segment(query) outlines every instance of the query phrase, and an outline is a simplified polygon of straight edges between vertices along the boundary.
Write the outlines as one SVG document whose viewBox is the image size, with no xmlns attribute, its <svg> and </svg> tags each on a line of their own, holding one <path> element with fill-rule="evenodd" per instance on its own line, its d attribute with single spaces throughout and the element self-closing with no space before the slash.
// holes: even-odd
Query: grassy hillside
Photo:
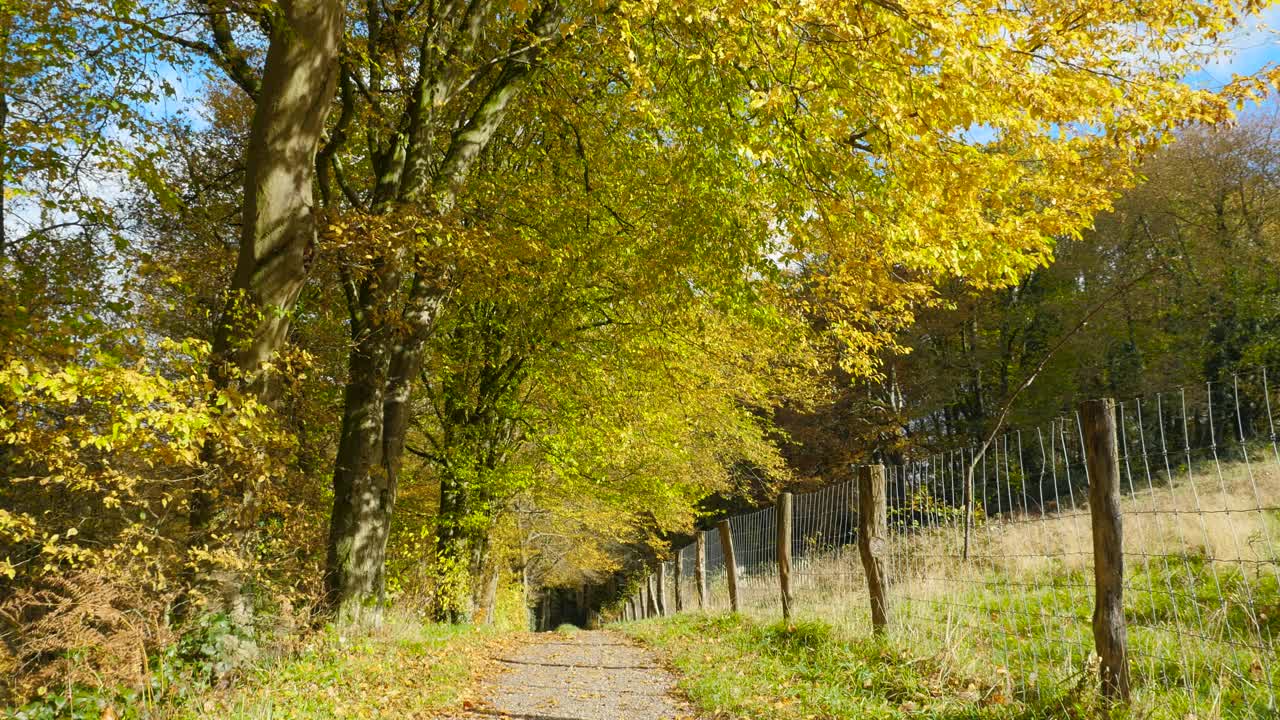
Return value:
<svg viewBox="0 0 1280 720">
<path fill-rule="evenodd" d="M 889 545 L 891 628 L 884 645 L 870 644 L 869 604 L 856 545 L 798 559 L 794 567 L 797 631 L 767 624 L 779 618 L 777 580 L 772 568 L 744 568 L 743 613 L 752 619 L 688 618 L 639 625 L 636 633 L 670 648 L 678 665 L 691 671 L 690 692 L 710 709 L 734 708 L 750 716 L 755 705 L 787 701 L 823 718 L 853 708 L 901 709 L 909 701 L 932 717 L 985 717 L 994 706 L 1021 718 L 1044 712 L 1072 713 L 1089 703 L 1096 673 L 1091 626 L 1093 604 L 1092 545 L 1088 507 L 1063 505 L 1061 512 L 1016 512 L 986 519 L 975 529 L 970 559 L 962 560 L 963 528 L 954 516 L 894 534 Z M 1135 707 L 1143 718 L 1253 718 L 1274 714 L 1280 666 L 1276 660 L 1280 630 L 1280 589 L 1277 582 L 1280 474 L 1272 463 L 1171 467 L 1172 479 L 1129 472 L 1124 501 L 1125 600 Z M 700 656 L 696 641 L 723 630 L 729 638 Z M 774 681 L 791 673 L 816 680 L 796 687 Z M 816 642 L 824 649 L 812 656 L 791 651 Z M 718 581 L 711 588 L 718 607 L 727 595 Z M 733 678 L 760 676 L 749 691 Z M 870 694 L 858 692 L 870 672 Z M 764 660 L 759 671 L 746 658 Z"/>
</svg>

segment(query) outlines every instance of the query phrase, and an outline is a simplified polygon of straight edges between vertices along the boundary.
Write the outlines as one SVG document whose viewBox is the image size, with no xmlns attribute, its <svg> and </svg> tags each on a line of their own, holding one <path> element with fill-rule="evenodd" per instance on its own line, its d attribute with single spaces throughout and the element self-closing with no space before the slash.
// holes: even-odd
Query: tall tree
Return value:
<svg viewBox="0 0 1280 720">
<path fill-rule="evenodd" d="M 352 64 L 344 89 L 353 116 L 372 117 L 364 151 L 335 155 L 332 176 L 344 202 L 370 216 L 360 221 L 375 252 L 352 252 L 349 287 L 354 345 L 335 488 L 329 586 L 337 604 L 350 609 L 376 601 L 414 371 L 450 277 L 450 262 L 430 248 L 448 241 L 438 224 L 464 190 L 480 152 L 491 145 L 535 64 L 546 64 L 549 90 L 566 77 L 600 80 L 581 100 L 610 97 L 635 109 L 636 134 L 668 148 L 697 148 L 703 182 L 737 184 L 740 203 L 769 240 L 720 258 L 725 272 L 742 272 L 764 255 L 807 267 L 830 330 L 848 342 L 847 365 L 859 376 L 876 372 L 876 350 L 891 343 L 936 282 L 958 275 L 981 287 L 1006 287 L 1050 260 L 1055 237 L 1076 234 L 1133 174 L 1136 158 L 1181 121 L 1227 117 L 1224 98 L 1177 82 L 1204 56 L 1191 49 L 1257 7 L 1204 1 L 1191 13 L 1173 3 L 1137 10 L 1122 3 L 1096 2 L 1084 11 L 1047 2 L 1016 6 L 995 2 L 961 8 L 923 0 L 909 3 L 754 5 L 715 8 L 697 4 L 497 4 L 471 3 L 370 9 L 361 69 Z M 1254 90 L 1251 78 L 1227 90 L 1228 96 Z M 358 170 L 364 181 L 352 184 L 348 172 Z M 701 208 L 706 218 L 725 208 Z"/>
<path fill-rule="evenodd" d="M 211 375 L 219 392 L 249 397 L 269 405 L 275 400 L 272 362 L 285 343 L 295 304 L 309 273 L 317 233 L 313 195 L 315 163 L 335 91 L 343 30 L 343 4 L 337 0 L 283 0 L 279 6 L 265 9 L 268 43 L 260 81 L 251 73 L 241 50 L 231 45 L 224 9 L 208 7 L 209 26 L 214 37 L 213 55 L 243 89 L 253 95 L 256 104 L 245 150 L 245 171 L 239 252 L 225 307 L 214 331 Z M 236 467 L 228 462 L 219 443 L 210 443 L 205 449 L 206 457 L 222 471 L 197 487 L 191 502 L 192 543 L 207 542 L 218 510 L 228 511 L 232 546 L 245 553 L 257 507 L 261 477 L 257 468 Z M 242 616 L 249 612 L 239 572 L 217 572 L 218 607 Z M 230 507 L 216 501 L 225 493 L 233 500 Z"/>
<path fill-rule="evenodd" d="M 562 32 L 564 18 L 557 2 L 541 2 L 505 13 L 483 0 L 422 5 L 413 2 L 393 7 L 370 3 L 363 19 L 367 33 L 360 41 L 364 66 L 348 65 L 343 80 L 344 118 L 353 116 L 358 101 L 364 105 L 366 148 L 347 158 L 363 170 L 364 186 L 352 185 L 340 154 L 326 155 L 334 179 L 349 206 L 378 225 L 391 213 L 393 222 L 409 226 L 411 235 L 441 241 L 431 228 L 451 211 L 476 162 L 501 127 L 509 108 L 544 51 Z M 430 266 L 419 245 L 395 243 L 367 248 L 343 267 L 352 341 L 340 441 L 334 469 L 334 497 L 326 578 L 330 601 L 342 617 L 355 620 L 382 603 L 386 546 L 398 482 L 412 385 L 421 365 L 424 342 L 447 289 L 447 273 Z"/>
</svg>

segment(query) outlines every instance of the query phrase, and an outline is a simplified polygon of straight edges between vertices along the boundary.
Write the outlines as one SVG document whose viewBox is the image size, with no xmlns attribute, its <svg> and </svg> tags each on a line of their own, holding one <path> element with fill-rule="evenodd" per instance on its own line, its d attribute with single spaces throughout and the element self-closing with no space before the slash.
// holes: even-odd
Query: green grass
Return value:
<svg viewBox="0 0 1280 720">
<path fill-rule="evenodd" d="M 766 624 L 740 615 L 692 613 L 669 618 L 622 625 L 624 631 L 664 651 L 683 676 L 681 687 L 701 710 L 717 718 L 751 718 L 787 720 L 853 718 L 931 718 L 936 720 L 987 719 L 1085 718 L 1093 715 L 1086 701 L 1069 692 L 1032 701 L 1012 699 L 1005 691 L 1006 681 L 992 668 L 989 676 L 960 677 L 927 657 L 917 657 L 895 648 L 891 642 L 855 638 L 823 621 L 801 621 L 789 626 L 778 623 Z"/>
<path fill-rule="evenodd" d="M 1211 563 L 1200 555 L 1189 554 L 1152 563 L 1132 562 L 1127 574 L 1125 601 L 1129 658 L 1134 690 L 1133 705 L 1144 718 L 1180 720 L 1187 718 L 1248 718 L 1272 716 L 1274 699 L 1268 686 L 1280 687 L 1280 665 L 1272 657 L 1275 638 L 1280 636 L 1280 620 L 1273 609 L 1280 606 L 1275 575 L 1265 571 L 1247 574 L 1231 563 Z M 964 652 L 972 666 L 976 658 L 989 657 L 1010 669 L 1012 685 L 1021 693 L 1040 692 L 1046 684 L 1092 680 L 1087 657 L 1092 645 L 1090 614 L 1093 600 L 1087 586 L 1091 580 L 1083 572 L 1062 570 L 1041 575 L 1035 588 L 1020 587 L 1016 593 L 1001 589 L 998 580 L 1027 580 L 992 574 L 994 582 L 957 593 L 955 602 L 980 609 L 980 626 L 969 636 L 987 635 L 986 648 L 973 641 Z M 927 625 L 940 623 L 938 607 L 917 605 L 909 610 L 925 621 L 925 633 L 902 633 L 914 647 L 929 647 Z"/>
<path fill-rule="evenodd" d="M 1082 703 L 1096 703 L 1097 668 L 1091 624 L 1094 596 L 1089 514 L 1075 511 L 1044 516 L 991 518 L 975 527 L 972 560 L 958 558 L 962 530 L 954 524 L 927 527 L 894 537 L 888 548 L 890 629 L 884 646 L 870 644 L 869 600 L 856 547 L 811 552 L 792 570 L 796 618 L 832 624 L 836 660 L 825 648 L 814 661 L 833 690 L 820 693 L 829 699 L 794 701 L 807 708 L 794 717 L 842 717 L 845 712 L 910 716 L 893 706 L 905 697 L 922 717 L 1070 717 Z M 1280 670 L 1280 514 L 1259 508 L 1259 498 L 1280 494 L 1280 468 L 1238 465 L 1196 470 L 1196 485 L 1179 475 L 1180 481 L 1125 497 L 1125 608 L 1133 700 L 1129 714 L 1142 720 L 1247 720 L 1276 717 Z M 710 679 L 690 691 L 708 707 L 751 717 L 773 717 L 770 703 L 791 697 L 794 690 L 769 684 L 770 673 L 782 678 L 796 669 L 783 651 L 760 643 L 760 627 L 750 622 L 726 630 L 732 642 L 718 650 L 711 626 L 682 634 L 686 618 L 638 631 L 674 648 L 677 659 Z M 738 583 L 744 614 L 767 623 L 779 617 L 777 575 L 756 569 Z M 830 668 L 856 662 L 859 673 L 889 673 L 888 683 L 859 690 L 860 677 L 841 677 Z M 718 608 L 728 603 L 722 574 L 711 577 L 711 595 Z M 765 667 L 757 684 L 750 684 L 757 671 L 741 658 L 760 658 Z M 696 667 L 702 655 L 733 670 Z M 741 691 L 732 685 L 739 672 L 751 688 Z M 983 700 L 965 704 L 972 684 Z M 717 673 L 727 686 L 714 686 Z"/>
<path fill-rule="evenodd" d="M 669 651 L 678 667 L 688 674 L 686 690 L 705 710 L 735 717 L 891 717 L 978 718 L 1095 717 L 1097 673 L 1090 618 L 1093 603 L 1092 576 L 1087 569 L 1052 562 L 1021 570 L 976 567 L 928 568 L 891 586 L 891 627 L 884 642 L 872 641 L 865 587 L 809 586 L 795 597 L 798 621 L 791 629 L 769 623 L 779 611 L 758 591 L 744 605 L 746 616 L 692 614 L 626 626 L 629 631 Z M 1125 600 L 1133 694 L 1130 716 L 1144 720 L 1239 720 L 1274 716 L 1272 688 L 1280 687 L 1280 666 L 1272 649 L 1280 635 L 1280 593 L 1274 572 L 1187 553 L 1131 562 L 1127 572 Z"/>
<path fill-rule="evenodd" d="M 191 700 L 176 718 L 216 717 L 237 720 L 359 718 L 423 718 L 460 702 L 482 657 L 481 648 L 496 633 L 467 626 L 435 625 L 399 620 L 352 638 L 331 630 L 314 639 L 308 648 L 295 656 L 259 667 L 228 692 L 209 692 Z"/>
</svg>

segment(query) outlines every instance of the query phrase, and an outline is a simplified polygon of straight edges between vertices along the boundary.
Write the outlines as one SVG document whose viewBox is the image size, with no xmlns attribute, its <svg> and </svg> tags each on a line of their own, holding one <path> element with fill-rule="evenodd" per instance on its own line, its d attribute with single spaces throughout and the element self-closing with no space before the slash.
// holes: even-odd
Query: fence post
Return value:
<svg viewBox="0 0 1280 720">
<path fill-rule="evenodd" d="M 1100 675 L 1102 696 L 1109 701 L 1128 702 L 1130 690 L 1130 678 L 1127 656 L 1126 624 L 1123 607 L 1123 538 L 1120 502 L 1120 474 L 1116 435 L 1115 401 L 1108 398 L 1081 403 L 1080 413 L 1089 482 L 1089 500 L 1094 553 L 1095 603 L 1093 630 L 1096 650 L 1100 659 Z"/>
<path fill-rule="evenodd" d="M 705 535 L 703 531 L 698 531 L 696 537 L 695 579 L 697 588 L 698 608 L 701 610 L 706 608 L 707 602 L 706 563 L 706 546 Z"/>
<path fill-rule="evenodd" d="M 657 580 L 656 573 L 651 573 L 649 577 L 649 586 L 651 609 L 653 617 L 660 617 L 662 613 L 662 609 L 658 602 L 659 600 L 657 586 Z"/>
<path fill-rule="evenodd" d="M 666 562 L 659 562 L 655 571 L 656 591 L 657 611 L 659 616 L 666 616 L 669 612 L 666 594 Z"/>
<path fill-rule="evenodd" d="M 885 563 L 886 547 L 888 539 L 885 470 L 883 465 L 864 465 L 859 467 L 858 482 L 859 504 L 859 530 L 858 545 L 866 576 L 870 597 L 873 627 L 876 634 L 884 634 L 888 624 Z"/>
<path fill-rule="evenodd" d="M 731 610 L 735 613 L 739 611 L 738 581 L 736 561 L 734 552 L 730 520 L 720 520 L 717 526 L 721 542 L 726 569 L 728 589 L 730 597 Z"/>
<path fill-rule="evenodd" d="M 792 531 L 793 497 L 791 493 L 784 492 L 778 496 L 776 508 L 776 527 L 777 531 L 776 548 L 776 556 L 781 594 L 781 602 L 784 621 L 789 623 L 791 619 L 793 599 L 791 584 Z"/>
<path fill-rule="evenodd" d="M 678 613 L 684 610 L 684 601 L 682 587 L 682 579 L 687 574 L 687 570 L 684 566 L 683 556 L 683 552 L 677 552 L 674 567 L 674 588 L 675 610 Z"/>
<path fill-rule="evenodd" d="M 660 615 L 660 610 L 657 604 L 657 599 L 654 587 L 654 576 L 652 573 L 647 576 L 646 582 L 647 602 L 646 611 L 649 617 L 656 617 Z"/>
</svg>

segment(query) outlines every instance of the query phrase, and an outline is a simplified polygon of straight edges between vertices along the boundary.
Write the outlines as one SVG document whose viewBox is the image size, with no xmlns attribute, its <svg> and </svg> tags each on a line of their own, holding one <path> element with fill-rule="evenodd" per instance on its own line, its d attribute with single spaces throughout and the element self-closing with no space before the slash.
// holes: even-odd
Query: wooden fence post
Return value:
<svg viewBox="0 0 1280 720">
<path fill-rule="evenodd" d="M 740 609 L 737 583 L 738 579 L 736 562 L 734 551 L 730 521 L 726 519 L 718 522 L 718 530 L 726 568 L 728 589 L 730 597 L 731 610 L 736 613 Z"/>
<path fill-rule="evenodd" d="M 1123 607 L 1123 538 L 1120 502 L 1120 474 L 1116 435 L 1115 402 L 1111 398 L 1082 402 L 1080 413 L 1089 482 L 1089 499 L 1094 553 L 1095 603 L 1093 629 L 1096 650 L 1100 660 L 1100 675 L 1102 696 L 1109 701 L 1128 702 L 1130 693 L 1130 678 L 1127 656 L 1126 624 Z"/>
<path fill-rule="evenodd" d="M 683 576 L 687 575 L 687 568 L 684 567 L 683 552 L 678 552 L 674 564 L 674 588 L 675 610 L 678 613 L 684 611 L 684 601 L 682 587 Z"/>
<path fill-rule="evenodd" d="M 666 591 L 666 562 L 659 562 L 655 571 L 656 590 L 657 612 L 660 617 L 665 616 L 669 613 Z"/>
<path fill-rule="evenodd" d="M 705 535 L 703 531 L 698 531 L 696 537 L 695 579 L 697 588 L 698 608 L 701 610 L 707 608 L 706 556 L 706 546 Z"/>
<path fill-rule="evenodd" d="M 647 597 L 647 604 L 648 602 L 647 612 L 650 617 L 658 617 L 660 614 L 660 609 L 657 604 L 657 597 L 654 586 L 654 576 L 651 572 L 646 581 Z"/>
<path fill-rule="evenodd" d="M 858 545 L 867 580 L 870 597 L 873 627 L 876 634 L 884 634 L 888 624 L 885 563 L 888 541 L 885 472 L 883 465 L 864 465 L 859 467 L 858 482 L 859 504 L 859 530 Z"/>
<path fill-rule="evenodd" d="M 780 586 L 782 610 L 784 621 L 789 623 L 791 619 L 793 599 L 791 584 L 793 494 L 784 492 L 778 496 L 776 508 L 776 556 Z"/>
</svg>

